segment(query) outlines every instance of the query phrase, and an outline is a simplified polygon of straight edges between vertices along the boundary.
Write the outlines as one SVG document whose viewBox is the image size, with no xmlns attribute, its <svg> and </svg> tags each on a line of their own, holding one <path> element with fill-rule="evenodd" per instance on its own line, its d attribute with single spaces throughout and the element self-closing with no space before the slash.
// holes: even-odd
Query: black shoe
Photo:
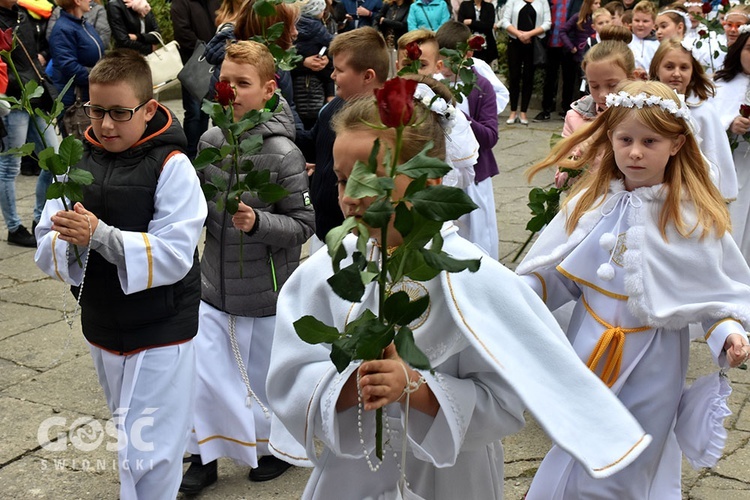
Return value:
<svg viewBox="0 0 750 500">
<path fill-rule="evenodd" d="M 551 118 L 550 113 L 545 111 L 541 111 L 534 117 L 533 121 L 536 122 L 549 121 Z"/>
<path fill-rule="evenodd" d="M 34 235 L 30 233 L 22 224 L 13 232 L 8 231 L 8 239 L 7 237 L 8 244 L 25 247 L 36 247 L 36 241 Z"/>
<path fill-rule="evenodd" d="M 274 456 L 264 456 L 259 459 L 257 468 L 251 470 L 249 474 L 249 481 L 259 482 L 268 481 L 277 478 L 292 466 L 292 465 Z"/>
<path fill-rule="evenodd" d="M 21 175 L 28 176 L 37 176 L 41 173 L 41 168 L 39 167 L 37 162 L 32 158 L 28 156 L 23 156 L 21 163 Z"/>
<path fill-rule="evenodd" d="M 190 465 L 182 480 L 179 491 L 188 495 L 195 495 L 199 493 L 208 486 L 216 482 L 218 478 L 217 469 L 217 461 L 215 460 L 204 465 L 201 464 L 199 459 Z M 199 455 L 193 455 L 193 457 L 199 457 Z"/>
</svg>

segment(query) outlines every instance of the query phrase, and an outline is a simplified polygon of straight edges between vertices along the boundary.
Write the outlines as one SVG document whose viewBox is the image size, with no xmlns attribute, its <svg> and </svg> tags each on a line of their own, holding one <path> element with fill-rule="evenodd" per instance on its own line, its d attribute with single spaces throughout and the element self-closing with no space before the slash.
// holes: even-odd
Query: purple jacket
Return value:
<svg viewBox="0 0 750 500">
<path fill-rule="evenodd" d="M 582 29 L 579 29 L 577 25 L 580 15 L 576 13 L 567 21 L 560 34 L 564 46 L 568 51 L 572 51 L 574 47 L 578 50 L 574 55 L 575 60 L 580 63 L 583 59 L 583 55 L 587 46 L 587 41 L 595 32 L 592 26 L 592 21 L 590 17 L 582 23 Z"/>
<path fill-rule="evenodd" d="M 492 150 L 498 140 L 498 117 L 496 97 L 491 82 L 477 73 L 477 81 L 475 86 L 468 97 L 469 114 L 468 118 L 473 132 L 479 144 L 479 156 L 475 168 L 475 184 L 500 173 Z"/>
</svg>

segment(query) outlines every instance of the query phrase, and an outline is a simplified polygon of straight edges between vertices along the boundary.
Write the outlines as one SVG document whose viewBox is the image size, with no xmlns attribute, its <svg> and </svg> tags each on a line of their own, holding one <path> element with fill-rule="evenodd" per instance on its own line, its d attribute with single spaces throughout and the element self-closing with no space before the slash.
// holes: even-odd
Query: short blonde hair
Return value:
<svg viewBox="0 0 750 500">
<path fill-rule="evenodd" d="M 605 15 L 608 17 L 612 18 L 613 17 L 611 13 L 608 9 L 601 7 L 597 9 L 592 13 L 592 19 L 594 22 L 598 18 Z"/>
<path fill-rule="evenodd" d="M 657 9 L 655 5 L 649 0 L 642 0 L 638 2 L 632 10 L 634 15 L 637 13 L 641 13 L 650 15 L 655 22 L 657 15 Z"/>
<path fill-rule="evenodd" d="M 153 98 L 153 87 L 151 70 L 145 58 L 139 53 L 130 49 L 114 49 L 103 56 L 92 69 L 89 75 L 89 84 L 115 85 L 122 82 L 130 86 L 139 101 L 144 102 Z"/>
<path fill-rule="evenodd" d="M 275 73 L 275 62 L 273 57 L 269 50 L 265 45 L 254 41 L 242 40 L 227 46 L 225 58 L 226 59 L 238 64 L 245 64 L 255 68 L 262 82 L 266 82 L 274 79 Z"/>
</svg>

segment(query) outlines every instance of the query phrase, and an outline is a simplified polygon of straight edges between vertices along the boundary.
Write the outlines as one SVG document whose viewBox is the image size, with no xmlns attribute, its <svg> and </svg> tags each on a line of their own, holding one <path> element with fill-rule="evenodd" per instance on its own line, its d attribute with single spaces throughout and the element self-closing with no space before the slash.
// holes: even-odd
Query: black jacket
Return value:
<svg viewBox="0 0 750 500">
<path fill-rule="evenodd" d="M 200 296 L 200 269 L 197 250 L 193 258 L 193 266 L 183 279 L 171 285 L 160 286 L 125 295 L 119 283 L 117 266 L 108 262 L 97 252 L 90 252 L 81 304 L 83 334 L 89 342 L 104 349 L 121 354 L 133 353 L 143 349 L 183 342 L 193 338 L 197 333 Z M 154 214 L 154 195 L 162 167 L 173 151 L 184 151 L 187 141 L 179 123 L 170 111 L 160 105 L 155 116 L 149 123 L 140 141 L 124 152 L 112 153 L 105 150 L 91 128 L 87 129 L 84 156 L 77 166 L 92 173 L 95 181 L 84 189 L 84 205 L 107 224 L 123 230 L 146 232 Z M 74 286 L 73 291 L 77 295 L 78 288 Z"/>
<path fill-rule="evenodd" d="M 495 19 L 495 9 L 491 3 L 483 1 L 481 5 L 479 20 L 475 19 L 474 1 L 470 0 L 466 0 L 461 3 L 458 10 L 457 19 L 459 22 L 463 23 L 465 19 L 472 19 L 471 24 L 468 25 L 472 32 L 484 36 L 486 41 L 486 48 L 482 50 L 474 52 L 474 56 L 489 63 L 498 58 L 498 53 L 497 44 L 494 37 L 494 32 L 493 28 Z"/>
<path fill-rule="evenodd" d="M 141 18 L 132 10 L 125 6 L 123 0 L 110 0 L 107 4 L 107 13 L 108 19 L 112 32 L 112 37 L 116 48 L 128 48 L 139 52 L 144 55 L 149 55 L 153 50 L 151 46 L 160 44 L 158 38 L 150 33 L 159 31 L 158 25 L 153 11 L 149 12 L 143 20 L 143 27 L 141 24 Z M 137 36 L 137 40 L 131 40 L 128 34 L 133 34 Z"/>
<path fill-rule="evenodd" d="M 19 40 L 12 54 L 12 58 L 23 84 L 29 81 L 40 81 L 39 75 L 44 77 L 45 72 L 37 57 L 40 53 L 47 59 L 47 45 L 43 30 L 33 20 L 26 10 L 16 5 L 12 9 L 0 8 L 0 29 L 5 30 L 13 27 Z M 21 96 L 21 86 L 12 71 L 8 71 L 9 82 L 6 95 L 18 98 Z M 24 46 L 28 52 L 28 56 L 23 50 Z M 40 28 L 43 36 L 38 36 Z"/>
<path fill-rule="evenodd" d="M 384 3 L 383 8 L 374 19 L 374 26 L 379 29 L 390 46 L 396 46 L 399 38 L 408 31 L 407 19 L 410 8 L 410 3 L 405 3 L 399 5 L 393 2 Z"/>
<path fill-rule="evenodd" d="M 174 39 L 178 42 L 183 63 L 187 62 L 193 51 L 198 41 L 209 42 L 216 33 L 215 14 L 221 4 L 221 0 L 172 0 L 170 12 L 174 31 Z"/>
</svg>

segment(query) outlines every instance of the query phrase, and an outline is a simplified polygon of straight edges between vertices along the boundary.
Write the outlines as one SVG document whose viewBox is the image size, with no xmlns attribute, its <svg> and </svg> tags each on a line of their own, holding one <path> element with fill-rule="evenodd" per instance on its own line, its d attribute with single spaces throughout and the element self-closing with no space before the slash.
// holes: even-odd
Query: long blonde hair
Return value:
<svg viewBox="0 0 750 500">
<path fill-rule="evenodd" d="M 606 195 L 613 180 L 624 178 L 615 161 L 613 147 L 608 135 L 632 112 L 644 126 L 669 139 L 674 139 L 681 135 L 685 136 L 686 141 L 676 154 L 669 159 L 664 174 L 664 185 L 669 189 L 659 219 L 659 230 L 666 241 L 666 227 L 672 223 L 680 235 L 688 237 L 699 227 L 701 240 L 713 229 L 718 238 L 731 228 L 728 211 L 723 198 L 709 177 L 709 169 L 701 154 L 699 147 L 685 120 L 676 117 L 658 106 L 644 106 L 640 109 L 617 106 L 610 106 L 595 119 L 590 126 L 580 129 L 557 144 L 546 159 L 530 168 L 527 174 L 529 181 L 542 170 L 553 166 L 581 170 L 592 164 L 599 153 L 603 153 L 598 169 L 585 173 L 563 205 L 563 209 L 567 209 L 567 203 L 575 194 L 580 193 L 579 199 L 566 221 L 566 229 L 569 234 L 573 232 L 583 214 L 595 207 L 598 199 Z M 682 106 L 671 88 L 661 82 L 627 82 L 617 89 L 632 95 L 643 93 L 669 99 Z M 693 202 L 698 221 L 694 227 L 687 227 L 682 217 L 681 204 L 686 199 Z M 574 151 L 583 140 L 588 140 L 590 145 L 579 158 L 572 158 Z"/>
</svg>

